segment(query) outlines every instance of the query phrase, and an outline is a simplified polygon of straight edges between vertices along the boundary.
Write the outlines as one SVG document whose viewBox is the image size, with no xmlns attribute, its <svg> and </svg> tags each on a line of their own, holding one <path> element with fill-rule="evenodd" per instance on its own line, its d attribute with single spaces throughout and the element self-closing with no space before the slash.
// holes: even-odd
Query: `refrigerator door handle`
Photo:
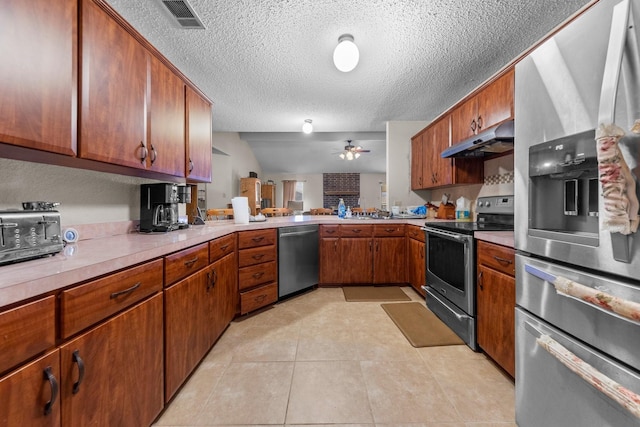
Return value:
<svg viewBox="0 0 640 427">
<path fill-rule="evenodd" d="M 570 351 L 545 333 L 536 339 L 536 343 L 571 371 L 576 374 L 594 388 L 617 403 L 636 417 L 640 419 L 640 395 L 628 389 L 605 375 Z"/>
<path fill-rule="evenodd" d="M 558 294 L 559 295 L 570 298 L 625 321 L 635 324 L 640 324 L 640 303 L 624 299 L 599 290 L 570 280 L 561 276 L 556 276 L 552 274 L 528 264 L 525 264 L 525 271 L 540 279 L 553 284 Z"/>
</svg>

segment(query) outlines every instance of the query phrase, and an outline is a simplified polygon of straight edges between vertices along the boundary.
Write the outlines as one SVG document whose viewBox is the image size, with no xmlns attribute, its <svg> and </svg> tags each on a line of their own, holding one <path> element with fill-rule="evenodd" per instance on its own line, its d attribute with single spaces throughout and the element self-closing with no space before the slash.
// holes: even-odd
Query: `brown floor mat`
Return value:
<svg viewBox="0 0 640 427">
<path fill-rule="evenodd" d="M 351 302 L 365 302 L 388 301 L 410 301 L 411 299 L 400 287 L 390 286 L 344 286 L 343 289 L 345 300 Z"/>
</svg>

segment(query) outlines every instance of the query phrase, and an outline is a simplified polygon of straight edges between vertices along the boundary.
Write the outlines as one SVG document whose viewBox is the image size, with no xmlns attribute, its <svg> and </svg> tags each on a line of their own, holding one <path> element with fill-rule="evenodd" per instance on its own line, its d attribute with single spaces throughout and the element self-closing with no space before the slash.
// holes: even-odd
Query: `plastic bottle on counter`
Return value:
<svg viewBox="0 0 640 427">
<path fill-rule="evenodd" d="M 345 218 L 346 214 L 346 209 L 344 201 L 341 197 L 339 200 L 338 209 L 338 217 L 341 218 Z"/>
<path fill-rule="evenodd" d="M 352 217 L 352 212 L 349 205 L 348 207 L 347 205 L 346 215 L 344 216 L 348 219 Z"/>
</svg>

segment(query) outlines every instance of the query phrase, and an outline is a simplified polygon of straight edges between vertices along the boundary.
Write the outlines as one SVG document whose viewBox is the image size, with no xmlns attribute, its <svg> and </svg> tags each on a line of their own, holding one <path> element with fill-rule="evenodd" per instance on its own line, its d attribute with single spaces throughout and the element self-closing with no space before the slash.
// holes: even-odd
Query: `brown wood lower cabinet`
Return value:
<svg viewBox="0 0 640 427">
<path fill-rule="evenodd" d="M 62 426 L 81 426 L 150 425 L 163 408 L 163 332 L 162 323 L 163 301 L 162 293 L 134 306 L 70 341 L 60 347 L 61 379 L 60 395 L 62 407 Z"/>
<path fill-rule="evenodd" d="M 477 297 L 477 318 L 478 344 L 486 353 L 513 377 L 515 377 L 515 280 L 513 272 L 515 260 L 515 253 L 513 249 L 485 242 L 479 241 L 477 245 L 478 260 Z"/>
<path fill-rule="evenodd" d="M 276 302 L 278 298 L 277 267 L 277 236 L 275 228 L 238 232 L 238 256 L 239 260 L 238 279 L 238 288 L 240 295 L 240 314 L 245 314 Z"/>
<path fill-rule="evenodd" d="M 406 250 L 404 224 L 368 225 L 359 226 L 351 224 L 341 225 L 337 231 L 335 226 L 320 226 L 320 284 L 337 284 L 346 285 L 369 284 L 390 284 L 406 282 L 406 262 L 405 258 Z"/>
<path fill-rule="evenodd" d="M 60 398 L 59 394 L 60 380 L 60 370 L 59 351 L 56 349 L 14 371 L 0 380 L 0 426 L 8 426 L 53 427 L 60 426 Z"/>
<path fill-rule="evenodd" d="M 425 253 L 425 236 L 423 231 L 417 226 L 409 225 L 407 229 L 407 279 L 411 286 L 419 293 L 425 297 L 425 292 L 421 287 L 426 283 L 425 278 L 426 274 Z"/>
</svg>

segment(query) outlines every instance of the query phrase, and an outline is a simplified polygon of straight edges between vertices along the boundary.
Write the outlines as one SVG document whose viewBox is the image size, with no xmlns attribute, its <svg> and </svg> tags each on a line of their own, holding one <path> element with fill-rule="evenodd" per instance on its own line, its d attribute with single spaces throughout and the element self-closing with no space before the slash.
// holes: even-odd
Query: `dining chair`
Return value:
<svg viewBox="0 0 640 427">
<path fill-rule="evenodd" d="M 288 208 L 263 208 L 262 210 L 261 208 L 261 213 L 265 216 L 288 216 L 293 214 L 292 210 Z"/>
<path fill-rule="evenodd" d="M 229 219 L 233 218 L 233 209 L 224 208 L 214 209 L 207 209 L 206 214 L 206 220 L 223 219 Z"/>
</svg>

